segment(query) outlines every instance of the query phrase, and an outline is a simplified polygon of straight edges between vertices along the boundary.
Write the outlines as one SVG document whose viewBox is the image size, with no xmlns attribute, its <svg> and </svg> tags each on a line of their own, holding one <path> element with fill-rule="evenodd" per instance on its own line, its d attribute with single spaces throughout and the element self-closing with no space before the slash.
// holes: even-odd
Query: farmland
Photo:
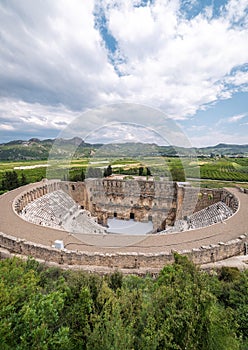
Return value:
<svg viewBox="0 0 248 350">
<path fill-rule="evenodd" d="M 98 168 L 102 171 L 110 164 L 114 174 L 138 175 L 140 168 L 149 169 L 154 179 L 165 178 L 169 180 L 183 181 L 188 180 L 194 185 L 200 185 L 203 187 L 217 187 L 230 186 L 240 183 L 246 188 L 248 184 L 248 158 L 203 158 L 199 159 L 181 158 L 176 157 L 148 156 L 150 157 L 122 158 L 109 158 L 105 157 L 99 158 L 90 157 L 79 159 L 73 159 L 68 162 L 59 162 L 57 169 L 56 178 L 67 179 L 74 181 L 80 180 L 82 172 L 86 173 L 88 168 Z M 32 160 L 28 161 L 20 161 L 14 162 L 6 161 L 2 161 L 0 165 L 0 185 L 7 171 L 8 172 L 16 171 L 19 180 L 23 175 L 27 183 L 39 181 L 43 178 L 53 174 L 51 164 L 46 160 Z"/>
</svg>

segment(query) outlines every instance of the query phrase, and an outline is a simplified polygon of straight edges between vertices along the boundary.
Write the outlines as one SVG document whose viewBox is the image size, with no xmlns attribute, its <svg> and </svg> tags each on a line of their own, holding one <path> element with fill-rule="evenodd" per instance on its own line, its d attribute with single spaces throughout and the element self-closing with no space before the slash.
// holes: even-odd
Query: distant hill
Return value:
<svg viewBox="0 0 248 350">
<path fill-rule="evenodd" d="M 55 156 L 62 158 L 67 154 L 70 154 L 76 147 L 76 151 L 74 155 L 76 158 L 87 157 L 93 152 L 98 156 L 128 156 L 132 157 L 141 156 L 175 156 L 179 155 L 185 156 L 190 155 L 193 150 L 195 151 L 198 156 L 248 156 L 248 145 L 225 144 L 221 143 L 215 146 L 188 149 L 188 148 L 169 146 L 159 146 L 155 144 L 140 143 L 110 144 L 112 145 L 93 144 L 85 143 L 81 138 L 76 137 L 69 139 L 56 139 L 56 152 Z M 49 153 L 55 141 L 54 139 L 50 139 L 40 140 L 36 138 L 32 138 L 27 141 L 19 140 L 11 141 L 7 143 L 0 144 L 0 160 L 16 161 L 23 160 L 45 160 L 49 157 Z"/>
<path fill-rule="evenodd" d="M 32 138 L 27 141 L 17 140 L 6 143 L 0 144 L 0 160 L 18 161 L 21 160 L 46 160 L 53 145 L 55 140 L 51 139 L 40 140 L 36 138 Z M 56 139 L 56 147 L 57 155 L 61 157 L 68 153 L 77 146 L 76 156 L 87 156 L 90 154 L 91 150 L 101 146 L 99 145 L 92 145 L 84 142 L 82 139 L 76 137 L 71 139 Z"/>
<path fill-rule="evenodd" d="M 215 146 L 213 146 L 201 148 L 196 149 L 198 154 L 202 154 L 209 155 L 213 154 L 214 155 L 222 155 L 235 156 L 239 155 L 242 156 L 248 156 L 248 143 L 247 145 L 243 145 L 229 144 L 220 143 Z"/>
</svg>

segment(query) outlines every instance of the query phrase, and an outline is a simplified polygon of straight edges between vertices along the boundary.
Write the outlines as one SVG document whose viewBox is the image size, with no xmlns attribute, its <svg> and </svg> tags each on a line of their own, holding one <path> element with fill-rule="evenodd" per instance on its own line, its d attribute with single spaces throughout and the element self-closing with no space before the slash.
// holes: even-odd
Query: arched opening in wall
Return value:
<svg viewBox="0 0 248 350">
<path fill-rule="evenodd" d="M 152 221 L 152 215 L 149 215 L 148 217 L 148 221 Z"/>
<path fill-rule="evenodd" d="M 84 205 L 81 205 L 81 209 L 84 209 Z"/>
<path fill-rule="evenodd" d="M 134 213 L 130 213 L 130 219 L 134 219 L 135 217 Z"/>
<path fill-rule="evenodd" d="M 114 212 L 114 218 L 117 218 L 117 214 L 118 213 Z"/>
<path fill-rule="evenodd" d="M 75 185 L 72 185 L 72 190 L 75 191 Z"/>
</svg>

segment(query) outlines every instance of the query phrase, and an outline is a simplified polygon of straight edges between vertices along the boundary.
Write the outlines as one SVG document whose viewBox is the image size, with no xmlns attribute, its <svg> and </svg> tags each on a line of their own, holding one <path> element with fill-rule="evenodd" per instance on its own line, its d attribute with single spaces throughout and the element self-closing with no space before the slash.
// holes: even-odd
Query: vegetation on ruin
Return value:
<svg viewBox="0 0 248 350">
<path fill-rule="evenodd" d="M 175 264 L 164 267 L 156 278 L 148 275 L 142 278 L 133 275 L 125 276 L 118 272 L 104 276 L 75 271 L 65 271 L 54 267 L 48 268 L 31 259 L 25 262 L 17 258 L 8 259 L 0 261 L 0 329 L 1 349 L 45 349 L 92 349 L 97 350 L 116 349 L 120 350 L 143 349 L 153 349 L 174 350 L 178 349 L 205 350 L 244 350 L 248 348 L 248 328 L 247 324 L 248 300 L 248 270 L 240 273 L 237 269 L 224 267 L 214 275 L 201 272 L 189 261 L 184 257 L 175 254 Z"/>
</svg>

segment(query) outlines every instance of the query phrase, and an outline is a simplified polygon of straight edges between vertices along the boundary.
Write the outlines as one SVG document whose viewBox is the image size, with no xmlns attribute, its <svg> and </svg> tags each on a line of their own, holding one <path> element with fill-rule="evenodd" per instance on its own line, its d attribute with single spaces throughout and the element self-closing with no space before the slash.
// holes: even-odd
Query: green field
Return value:
<svg viewBox="0 0 248 350">
<path fill-rule="evenodd" d="M 118 174 L 135 175 L 139 175 L 139 168 L 149 169 L 153 177 L 157 179 L 161 177 L 181 181 L 186 180 L 192 182 L 192 185 L 200 185 L 203 187 L 217 187 L 230 186 L 240 183 L 247 188 L 248 180 L 248 158 L 210 158 L 196 159 L 169 157 L 151 157 L 121 158 L 85 158 L 56 163 L 55 172 L 53 172 L 53 166 L 47 167 L 48 161 L 44 160 L 35 161 L 1 162 L 0 167 L 0 185 L 6 172 L 13 171 L 17 173 L 20 180 L 24 173 L 27 183 L 39 181 L 43 178 L 47 177 L 47 169 L 51 179 L 52 174 L 57 178 L 73 180 L 79 178 L 82 171 L 87 172 L 88 167 L 95 168 L 99 168 L 102 172 L 110 164 L 114 173 Z"/>
</svg>

